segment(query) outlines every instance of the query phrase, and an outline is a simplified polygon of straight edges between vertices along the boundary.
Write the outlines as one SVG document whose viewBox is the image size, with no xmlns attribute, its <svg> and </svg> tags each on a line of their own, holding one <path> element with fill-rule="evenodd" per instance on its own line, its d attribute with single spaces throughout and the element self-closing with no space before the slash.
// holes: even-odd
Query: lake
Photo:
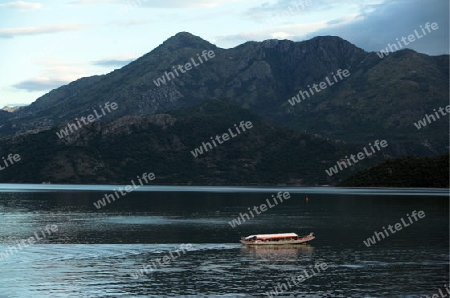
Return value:
<svg viewBox="0 0 450 298">
<path fill-rule="evenodd" d="M 97 209 L 93 204 L 112 191 L 112 186 L 0 185 L 0 297 L 160 297 L 165 296 L 200 297 L 421 297 L 446 292 L 449 281 L 449 189 L 351 189 L 326 187 L 308 188 L 279 187 L 266 188 L 234 187 L 175 187 L 165 186 L 143 187 Z M 284 247 L 264 247 L 248 248 L 239 243 L 240 237 L 261 233 L 280 233 L 293 232 L 304 235 L 314 232 L 316 238 L 308 244 Z M 253 208 L 265 203 L 280 191 L 290 193 L 290 198 L 256 213 Z M 234 227 L 229 223 L 238 217 L 246 219 Z M 372 236 L 375 242 L 367 244 Z M 423 210 L 422 217 L 416 215 Z"/>
</svg>

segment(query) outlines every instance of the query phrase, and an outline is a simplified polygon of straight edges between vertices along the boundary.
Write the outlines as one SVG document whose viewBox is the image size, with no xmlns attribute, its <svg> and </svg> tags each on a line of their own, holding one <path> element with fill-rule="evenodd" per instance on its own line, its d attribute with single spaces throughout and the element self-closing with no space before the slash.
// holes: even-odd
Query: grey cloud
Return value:
<svg viewBox="0 0 450 298">
<path fill-rule="evenodd" d="M 55 79 L 51 80 L 47 80 L 43 81 L 44 80 L 29 79 L 31 80 L 26 80 L 16 84 L 12 86 L 17 89 L 25 90 L 29 92 L 42 91 L 46 91 L 57 88 L 61 86 L 69 83 L 68 81 L 64 81 Z"/>
</svg>

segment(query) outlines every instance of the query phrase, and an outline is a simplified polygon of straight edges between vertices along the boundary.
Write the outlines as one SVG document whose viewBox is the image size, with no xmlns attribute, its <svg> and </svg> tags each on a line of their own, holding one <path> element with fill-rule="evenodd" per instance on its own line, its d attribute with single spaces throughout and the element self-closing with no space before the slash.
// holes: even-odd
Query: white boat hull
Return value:
<svg viewBox="0 0 450 298">
<path fill-rule="evenodd" d="M 250 241 L 243 239 L 240 240 L 240 242 L 246 245 L 259 245 L 289 245 L 304 244 L 316 238 L 314 236 L 310 234 L 301 238 L 293 240 L 281 240 L 277 241 L 267 240 L 266 241 L 262 240 Z"/>
</svg>

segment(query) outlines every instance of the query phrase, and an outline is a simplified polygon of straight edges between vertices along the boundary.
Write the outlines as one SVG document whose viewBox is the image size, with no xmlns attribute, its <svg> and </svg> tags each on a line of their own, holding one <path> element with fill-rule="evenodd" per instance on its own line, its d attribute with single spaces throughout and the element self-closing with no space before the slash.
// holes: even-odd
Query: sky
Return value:
<svg viewBox="0 0 450 298">
<path fill-rule="evenodd" d="M 405 47 L 430 55 L 449 54 L 449 0 L 443 0 L 145 0 L 70 0 L 16 1 L 0 0 L 0 108 L 7 105 L 29 104 L 53 89 L 83 77 L 108 73 L 151 51 L 176 33 L 186 31 L 198 36 L 222 48 L 231 48 L 248 41 L 261 41 L 269 39 L 287 39 L 295 41 L 304 41 L 317 36 L 332 35 L 341 37 L 369 52 L 384 49 L 388 44 L 421 30 L 427 22 L 437 23 L 438 28 Z"/>
</svg>

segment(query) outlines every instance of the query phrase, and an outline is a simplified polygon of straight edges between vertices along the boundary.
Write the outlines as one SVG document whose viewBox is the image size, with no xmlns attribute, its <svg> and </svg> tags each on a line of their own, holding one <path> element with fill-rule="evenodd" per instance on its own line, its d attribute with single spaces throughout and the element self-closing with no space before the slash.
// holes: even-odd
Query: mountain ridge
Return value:
<svg viewBox="0 0 450 298">
<path fill-rule="evenodd" d="M 320 166 L 331 165 L 349 153 L 335 148 L 332 144 L 341 143 L 351 152 L 358 152 L 369 142 L 386 139 L 389 144 L 386 157 L 414 156 L 434 156 L 448 152 L 448 132 L 447 120 L 439 120 L 418 131 L 413 124 L 435 108 L 448 104 L 449 55 L 432 57 L 409 50 L 402 50 L 380 59 L 376 53 L 368 53 L 339 37 L 323 36 L 300 42 L 285 40 L 268 40 L 261 42 L 248 42 L 230 49 L 223 49 L 189 33 L 181 32 L 165 41 L 155 49 L 123 67 L 105 75 L 83 78 L 51 91 L 29 106 L 12 113 L 0 113 L 0 135 L 6 143 L 3 148 L 13 148 L 17 143 L 24 151 L 26 146 L 40 148 L 37 152 L 48 150 L 37 145 L 39 135 L 52 145 L 51 135 L 57 139 L 54 131 L 76 118 L 85 117 L 106 103 L 116 102 L 119 108 L 88 127 L 86 131 L 96 128 L 99 133 L 111 123 L 122 123 L 123 129 L 135 136 L 136 131 L 131 128 L 142 118 L 144 122 L 165 121 L 164 115 L 174 115 L 205 104 L 229 101 L 277 127 L 292 147 L 296 146 L 289 134 L 302 134 L 304 139 L 313 140 L 318 137 L 330 151 L 319 162 Z M 185 63 L 204 50 L 214 50 L 215 57 L 158 87 L 152 82 L 176 65 Z M 313 94 L 302 102 L 293 106 L 287 101 L 300 92 L 331 77 L 338 70 L 347 70 L 350 75 L 334 85 Z M 317 170 L 308 164 L 308 169 L 315 178 L 302 179 L 311 184 L 335 183 L 342 177 L 324 181 Z M 283 154 L 291 151 L 278 148 L 277 155 L 286 167 L 291 164 Z M 316 160 L 314 153 L 323 150 L 317 147 L 314 151 L 300 154 L 304 160 Z M 225 129 L 227 119 L 218 116 L 224 123 L 216 123 L 214 118 L 201 116 L 214 122 L 216 127 Z M 205 128 L 189 121 L 189 115 L 182 113 L 187 125 L 193 125 L 201 133 Z M 291 175 L 283 176 L 275 161 L 271 160 L 269 168 L 284 177 L 295 177 Z M 110 148 L 121 150 L 120 138 L 110 142 Z M 216 178 L 204 183 L 226 183 L 226 179 Z M 95 140 L 88 138 L 81 146 L 97 144 Z M 231 154 L 226 159 L 215 163 L 233 163 Z M 167 138 L 162 134 L 157 134 L 161 139 L 154 142 L 162 142 Z M 78 160 L 62 158 L 70 165 Z M 262 165 L 261 176 L 268 175 Z M 54 165 L 49 156 L 47 167 Z M 183 139 L 180 135 L 175 134 L 172 138 Z M 260 149 L 252 147 L 256 156 Z M 168 163 L 180 160 L 175 156 Z M 213 115 L 220 115 L 212 108 Z M 128 128 L 125 120 L 131 121 Z M 76 152 L 80 148 L 70 148 Z M 110 177 L 118 177 L 113 172 Z"/>
</svg>

